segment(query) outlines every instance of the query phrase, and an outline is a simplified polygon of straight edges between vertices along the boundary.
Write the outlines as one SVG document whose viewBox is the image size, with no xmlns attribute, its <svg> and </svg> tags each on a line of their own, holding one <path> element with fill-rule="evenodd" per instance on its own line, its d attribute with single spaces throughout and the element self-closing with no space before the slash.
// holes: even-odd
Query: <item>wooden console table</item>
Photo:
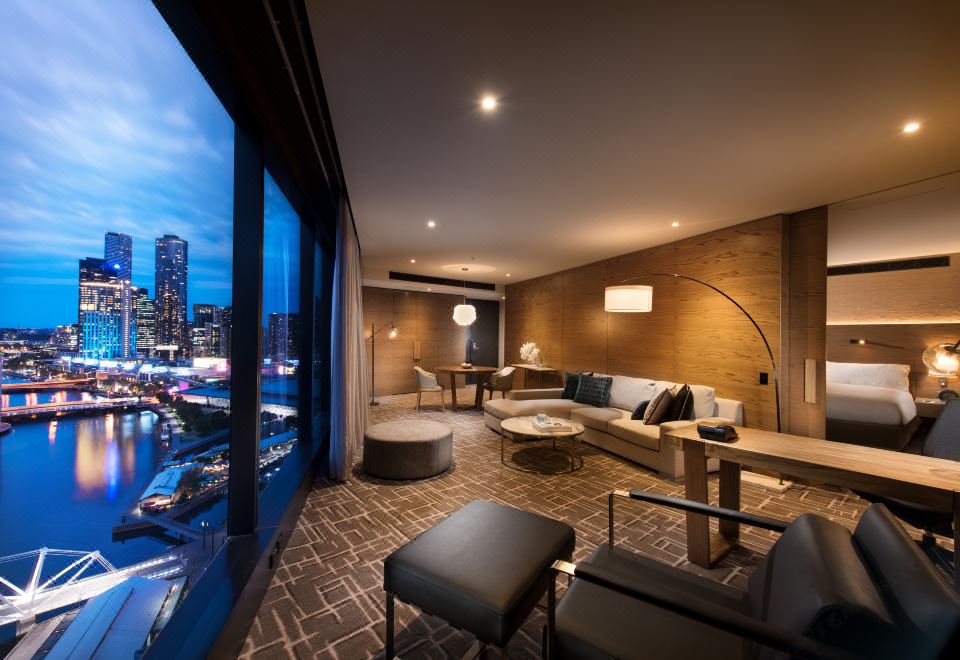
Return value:
<svg viewBox="0 0 960 660">
<path fill-rule="evenodd" d="M 892 497 L 953 511 L 954 547 L 960 551 L 960 462 L 755 429 L 736 427 L 740 439 L 729 443 L 700 439 L 694 424 L 666 433 L 665 442 L 684 451 L 685 497 L 694 501 L 708 503 L 707 458 L 718 458 L 720 462 L 719 483 L 719 503 L 721 507 L 740 510 L 740 471 L 742 466 L 750 466 L 888 497 Z M 711 537 L 708 517 L 702 514 L 686 513 L 688 561 L 709 568 L 739 541 L 739 523 L 723 520 L 719 521 L 719 534 Z M 960 588 L 960 561 L 954 567 L 955 584 Z"/>
<path fill-rule="evenodd" d="M 558 369 L 550 367 L 539 367 L 535 365 L 527 363 L 517 363 L 509 365 L 524 371 L 524 389 L 527 389 L 528 380 L 531 373 L 538 373 L 538 388 L 543 388 L 544 374 L 555 374 L 559 377 Z"/>
</svg>

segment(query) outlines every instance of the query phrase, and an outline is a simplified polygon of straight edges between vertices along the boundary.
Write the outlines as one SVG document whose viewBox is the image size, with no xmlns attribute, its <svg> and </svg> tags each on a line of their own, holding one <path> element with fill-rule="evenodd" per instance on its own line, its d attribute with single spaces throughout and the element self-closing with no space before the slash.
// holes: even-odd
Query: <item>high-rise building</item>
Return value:
<svg viewBox="0 0 960 660">
<path fill-rule="evenodd" d="M 218 357 L 230 358 L 231 335 L 232 327 L 232 306 L 227 306 L 222 308 L 221 313 L 221 324 Z"/>
<path fill-rule="evenodd" d="M 274 364 L 279 364 L 289 360 L 297 359 L 299 336 L 299 313 L 272 313 L 268 315 L 267 342 L 264 353 L 267 358 Z"/>
<path fill-rule="evenodd" d="M 191 331 L 191 341 L 194 356 L 201 357 L 218 357 L 221 353 L 221 342 L 222 334 L 221 330 L 222 322 L 223 308 L 212 304 L 202 304 L 194 303 L 193 308 L 193 325 Z"/>
<path fill-rule="evenodd" d="M 102 359 L 123 357 L 124 326 L 122 308 L 123 286 L 111 268 L 105 267 L 105 260 L 96 258 L 80 259 L 79 267 L 78 352 L 80 357 Z"/>
<path fill-rule="evenodd" d="M 141 356 L 149 356 L 156 345 L 156 312 L 154 300 L 148 297 L 147 288 L 131 287 L 131 294 L 136 320 L 136 353 Z"/>
<path fill-rule="evenodd" d="M 187 287 L 188 265 L 188 242 L 176 236 L 168 234 L 156 239 L 155 266 L 156 339 L 156 345 L 179 347 L 181 355 L 185 353 L 189 343 L 187 332 Z"/>
<path fill-rule="evenodd" d="M 104 258 L 108 269 L 112 270 L 121 281 L 132 281 L 132 248 L 133 240 L 131 236 L 114 232 L 106 232 L 104 246 Z"/>
<path fill-rule="evenodd" d="M 121 358 L 128 359 L 136 356 L 136 312 L 131 293 L 132 281 L 132 237 L 128 235 L 114 232 L 106 232 L 104 242 L 104 268 L 117 277 L 121 286 L 121 333 Z"/>
</svg>

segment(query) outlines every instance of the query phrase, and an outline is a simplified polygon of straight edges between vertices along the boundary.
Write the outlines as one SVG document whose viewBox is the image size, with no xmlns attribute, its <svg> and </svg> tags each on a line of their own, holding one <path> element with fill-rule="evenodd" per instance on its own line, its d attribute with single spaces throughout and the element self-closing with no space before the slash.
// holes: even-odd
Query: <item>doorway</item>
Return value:
<svg viewBox="0 0 960 660">
<path fill-rule="evenodd" d="M 467 303 L 474 306 L 477 311 L 477 319 L 468 329 L 465 354 L 467 361 L 477 365 L 488 366 L 498 366 L 499 354 L 499 325 L 500 305 L 499 301 L 487 300 L 469 299 Z M 474 385 L 477 381 L 477 376 L 472 374 L 467 376 L 467 383 Z"/>
</svg>

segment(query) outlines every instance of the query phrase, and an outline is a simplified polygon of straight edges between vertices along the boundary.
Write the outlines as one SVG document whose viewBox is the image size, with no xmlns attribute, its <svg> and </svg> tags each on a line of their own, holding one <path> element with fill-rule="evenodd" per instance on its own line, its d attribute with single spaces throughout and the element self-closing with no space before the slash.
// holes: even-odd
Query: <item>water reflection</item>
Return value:
<svg viewBox="0 0 960 660">
<path fill-rule="evenodd" d="M 136 471 L 137 437 L 152 433 L 153 417 L 144 415 L 138 416 L 125 415 L 119 421 L 110 413 L 101 418 L 89 418 L 77 419 L 75 423 L 76 444 L 74 470 L 76 488 L 75 497 L 79 499 L 95 498 L 103 496 L 109 501 L 115 500 L 120 486 L 129 484 L 133 481 Z"/>
<path fill-rule="evenodd" d="M 114 413 L 109 440 L 105 416 L 67 416 L 57 419 L 18 422 L 0 441 L 0 557 L 45 547 L 73 549 L 99 549 L 113 564 L 121 566 L 144 560 L 163 550 L 166 545 L 163 540 L 148 536 L 114 543 L 111 528 L 135 507 L 138 498 L 153 476 L 162 453 L 156 426 L 157 417 L 151 412 Z"/>
</svg>

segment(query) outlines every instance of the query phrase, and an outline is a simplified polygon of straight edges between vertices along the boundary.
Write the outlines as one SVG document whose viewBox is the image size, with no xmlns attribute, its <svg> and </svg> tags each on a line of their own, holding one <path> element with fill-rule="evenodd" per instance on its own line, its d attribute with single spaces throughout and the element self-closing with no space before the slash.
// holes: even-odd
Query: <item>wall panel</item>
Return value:
<svg viewBox="0 0 960 660">
<path fill-rule="evenodd" d="M 726 299 L 698 283 L 661 277 L 646 277 L 635 282 L 654 285 L 653 312 L 637 314 L 608 314 L 603 311 L 603 288 L 638 274 L 656 272 L 685 274 L 715 285 L 742 304 L 755 317 L 767 336 L 776 359 L 780 362 L 782 286 L 786 286 L 784 241 L 791 241 L 784 228 L 791 222 L 791 217 L 774 216 L 508 286 L 506 308 L 505 361 L 518 361 L 520 342 L 531 339 L 543 347 L 546 363 L 565 371 L 588 370 L 715 386 L 720 396 L 744 401 L 748 425 L 764 428 L 776 428 L 775 396 L 769 358 L 752 324 Z M 815 332 L 812 349 L 806 347 L 808 335 L 796 334 L 796 340 L 804 343 L 804 352 L 824 363 L 822 342 L 817 353 Z M 809 316 L 797 316 L 798 321 L 823 324 L 825 310 L 818 320 Z M 770 385 L 759 386 L 759 372 L 770 373 Z M 814 256 L 825 264 L 825 240 L 815 248 L 823 253 Z M 814 283 L 813 297 L 822 296 L 823 282 Z M 805 295 L 799 284 L 795 295 Z"/>
<path fill-rule="evenodd" d="M 416 384 L 413 368 L 416 364 L 431 372 L 437 365 L 458 364 L 465 359 L 467 329 L 452 322 L 453 307 L 463 301 L 461 296 L 369 287 L 363 287 L 363 300 L 367 361 L 371 365 L 371 322 L 378 328 L 395 319 L 398 327 L 398 337 L 389 339 L 389 327 L 376 335 L 376 396 L 416 391 Z M 414 360 L 415 342 L 420 342 L 420 360 Z"/>
</svg>

